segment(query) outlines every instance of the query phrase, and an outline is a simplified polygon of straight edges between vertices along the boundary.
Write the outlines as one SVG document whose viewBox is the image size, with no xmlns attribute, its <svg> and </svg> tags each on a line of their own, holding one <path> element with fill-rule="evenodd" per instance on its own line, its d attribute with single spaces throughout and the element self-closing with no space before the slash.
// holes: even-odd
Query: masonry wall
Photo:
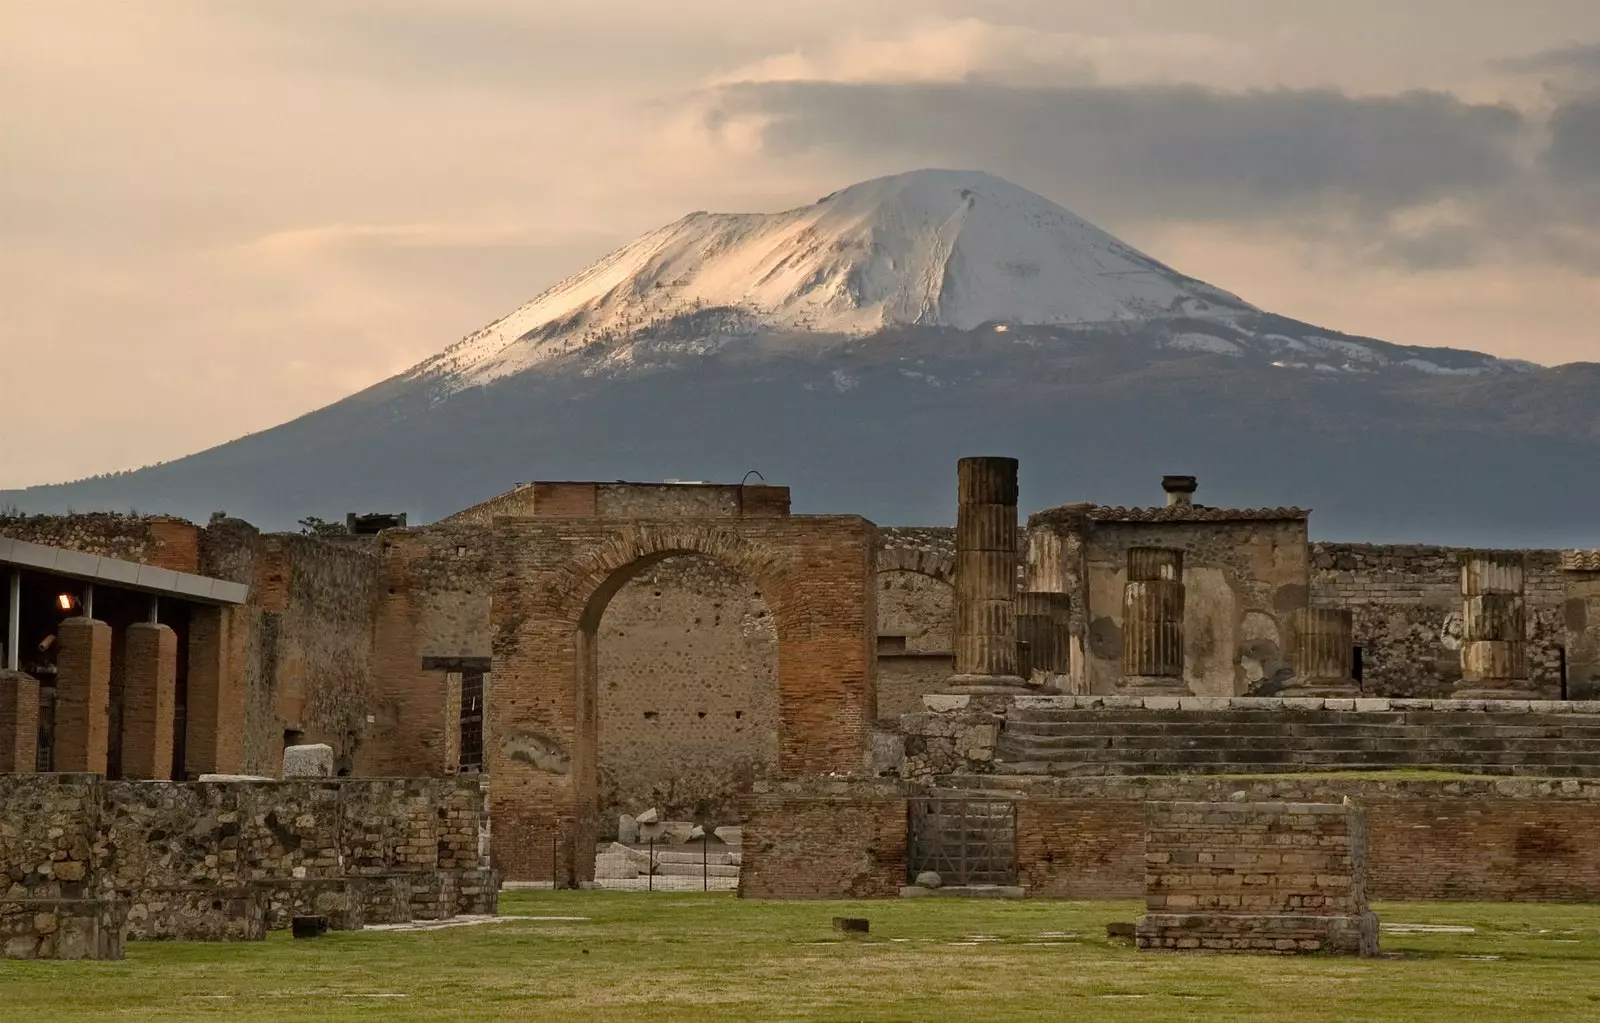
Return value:
<svg viewBox="0 0 1600 1023">
<path fill-rule="evenodd" d="M 42 515 L 0 516 L 0 536 L 191 573 L 197 572 L 199 563 L 198 528 L 187 521 L 171 517 L 97 512 L 62 516 Z"/>
<path fill-rule="evenodd" d="M 1567 661 L 1568 699 L 1600 699 L 1600 569 L 1586 567 L 1594 563 L 1586 557 L 1584 569 L 1566 572 L 1566 599 L 1563 610 Z"/>
<path fill-rule="evenodd" d="M 907 882 L 907 800 L 899 786 L 879 783 L 843 783 L 814 780 L 776 783 L 748 796 L 743 809 L 744 846 L 739 891 L 742 898 L 771 899 L 825 899 L 894 897 Z"/>
<path fill-rule="evenodd" d="M 953 641 L 954 591 L 949 583 L 919 572 L 895 570 L 878 572 L 878 669 L 879 673 L 877 715 L 880 720 L 893 722 L 902 714 L 922 710 L 922 696 L 945 687 L 954 669 Z"/>
<path fill-rule="evenodd" d="M 723 825 L 736 819 L 738 794 L 776 769 L 778 750 L 777 636 L 771 611 L 756 586 L 731 567 L 700 555 L 669 557 L 642 570 L 610 599 L 598 631 L 598 787 L 603 829 L 614 823 L 618 812 L 637 813 L 654 806 L 667 818 Z"/>
<path fill-rule="evenodd" d="M 1311 599 L 1313 606 L 1350 608 L 1354 616 L 1354 642 L 1362 651 L 1363 691 L 1373 695 L 1403 697 L 1447 696 L 1461 677 L 1461 564 L 1473 551 L 1464 548 L 1317 543 L 1311 546 Z M 1558 551 L 1527 551 L 1525 572 L 1531 682 L 1549 698 L 1559 697 L 1562 646 L 1566 642 L 1567 591 Z"/>
<path fill-rule="evenodd" d="M 1094 521 L 1081 539 L 1084 570 L 1084 641 L 1089 692 L 1112 693 L 1122 680 L 1122 612 L 1128 548 L 1161 547 L 1185 551 L 1184 675 L 1195 696 L 1238 696 L 1260 680 L 1288 674 L 1290 645 L 1289 620 L 1293 611 L 1307 602 L 1307 531 L 1305 519 L 1192 521 Z"/>
<path fill-rule="evenodd" d="M 259 880 L 320 879 L 477 868 L 483 796 L 476 779 L 295 780 L 276 782 L 183 783 L 109 782 L 96 775 L 0 775 L 0 885 L 0 896 L 46 898 L 105 897 L 134 890 L 168 890 L 199 886 L 227 888 Z"/>
</svg>

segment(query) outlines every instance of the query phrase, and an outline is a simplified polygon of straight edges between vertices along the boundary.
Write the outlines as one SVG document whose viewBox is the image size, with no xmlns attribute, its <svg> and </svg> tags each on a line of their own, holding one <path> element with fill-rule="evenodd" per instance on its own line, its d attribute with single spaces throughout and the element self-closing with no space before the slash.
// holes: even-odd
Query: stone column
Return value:
<svg viewBox="0 0 1600 1023">
<path fill-rule="evenodd" d="M 194 606 L 190 615 L 189 653 L 186 712 L 185 773 L 192 777 L 208 773 L 231 774 L 243 773 L 243 729 L 245 705 L 241 665 L 237 664 L 233 648 L 233 610 L 216 606 Z"/>
<path fill-rule="evenodd" d="M 33 773 L 36 769 L 39 716 L 39 689 L 37 681 L 28 674 L 0 669 L 0 774 L 13 773 Z"/>
<path fill-rule="evenodd" d="M 1018 641 L 1019 675 L 1028 680 L 1035 671 L 1049 675 L 1063 675 L 1069 672 L 1070 637 L 1069 632 L 1069 597 L 1066 593 L 1046 592 L 1023 592 L 1017 596 L 1016 626 Z"/>
<path fill-rule="evenodd" d="M 1324 696 L 1347 697 L 1358 693 L 1358 687 L 1353 677 L 1353 613 L 1347 609 L 1324 608 L 1302 608 L 1294 611 L 1291 620 L 1291 655 L 1294 677 L 1283 696 Z"/>
<path fill-rule="evenodd" d="M 1123 615 L 1123 690 L 1150 694 L 1188 694 L 1189 690 L 1184 680 L 1183 627 L 1185 604 L 1182 551 L 1158 548 L 1131 548 L 1128 553 Z"/>
<path fill-rule="evenodd" d="M 1525 608 L 1525 576 L 1523 554 L 1516 552 L 1484 552 L 1468 555 L 1462 566 L 1463 624 L 1462 647 L 1462 679 L 1452 696 L 1464 699 L 1530 699 L 1538 696 L 1528 682 L 1527 631 Z"/>
<path fill-rule="evenodd" d="M 128 627 L 125 644 L 124 705 L 122 727 L 122 771 L 125 778 L 171 780 L 175 721 L 175 688 L 177 653 L 177 634 L 164 624 L 140 623 Z"/>
<path fill-rule="evenodd" d="M 55 769 L 60 772 L 106 773 L 109 745 L 109 710 L 112 631 L 105 622 L 79 617 L 65 620 L 58 629 L 58 645 L 55 714 Z"/>
<path fill-rule="evenodd" d="M 1018 673 L 1016 635 L 1018 461 L 1000 457 L 961 458 L 958 467 L 958 516 L 956 538 L 955 597 L 955 673 L 950 685 L 969 690 L 974 686 L 1018 687 L 1024 684 Z"/>
</svg>

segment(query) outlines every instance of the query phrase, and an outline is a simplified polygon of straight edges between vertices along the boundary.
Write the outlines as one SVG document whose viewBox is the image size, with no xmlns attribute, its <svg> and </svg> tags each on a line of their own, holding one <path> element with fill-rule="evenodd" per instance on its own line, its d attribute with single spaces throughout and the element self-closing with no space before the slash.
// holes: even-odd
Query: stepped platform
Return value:
<svg viewBox="0 0 1600 1023">
<path fill-rule="evenodd" d="M 1383 770 L 1414 770 L 1502 776 L 1600 778 L 1600 702 L 1325 699 L 1022 697 L 992 709 L 998 728 L 989 771 L 1003 775 L 1104 776 L 1279 774 Z"/>
</svg>

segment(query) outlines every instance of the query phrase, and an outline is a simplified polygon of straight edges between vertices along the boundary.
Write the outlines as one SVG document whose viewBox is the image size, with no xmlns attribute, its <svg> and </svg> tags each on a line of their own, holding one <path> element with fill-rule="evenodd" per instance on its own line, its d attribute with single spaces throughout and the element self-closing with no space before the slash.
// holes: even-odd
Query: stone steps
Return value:
<svg viewBox="0 0 1600 1023">
<path fill-rule="evenodd" d="M 1078 763 L 1055 761 L 1019 761 L 1004 763 L 1003 770 L 1008 775 L 1042 775 L 1056 777 L 1131 777 L 1150 776 L 1279 774 L 1352 772 L 1391 769 L 1396 765 L 1374 764 L 1365 761 L 1347 762 L 1248 763 L 1223 761 L 1203 765 L 1154 762 Z M 1408 763 L 1401 766 L 1408 770 L 1534 778 L 1564 777 L 1571 778 L 1600 778 L 1600 766 L 1584 765 L 1480 765 L 1456 763 Z"/>
</svg>

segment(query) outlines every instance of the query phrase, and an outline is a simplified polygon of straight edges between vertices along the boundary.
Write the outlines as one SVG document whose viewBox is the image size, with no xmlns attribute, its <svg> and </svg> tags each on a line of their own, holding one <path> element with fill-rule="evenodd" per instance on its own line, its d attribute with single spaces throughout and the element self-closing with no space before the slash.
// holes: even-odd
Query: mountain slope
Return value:
<svg viewBox="0 0 1600 1023">
<path fill-rule="evenodd" d="M 433 519 L 531 478 L 738 479 L 750 468 L 793 487 L 797 511 L 857 511 L 884 523 L 948 521 L 955 458 L 977 452 L 1021 456 L 1026 506 L 1074 500 L 1150 504 L 1160 473 L 1197 472 L 1207 504 L 1314 506 L 1318 536 L 1484 544 L 1600 545 L 1600 525 L 1588 513 L 1600 495 L 1592 465 L 1600 451 L 1600 366 L 1543 368 L 1466 351 L 1397 346 L 1277 317 L 1140 253 L 1039 196 L 988 175 L 925 170 L 860 184 L 803 208 L 775 214 L 695 214 L 629 245 L 409 372 L 302 419 L 169 464 L 109 478 L 0 495 L 26 510 L 133 506 L 201 517 L 220 508 L 273 526 L 381 507 Z"/>
</svg>

